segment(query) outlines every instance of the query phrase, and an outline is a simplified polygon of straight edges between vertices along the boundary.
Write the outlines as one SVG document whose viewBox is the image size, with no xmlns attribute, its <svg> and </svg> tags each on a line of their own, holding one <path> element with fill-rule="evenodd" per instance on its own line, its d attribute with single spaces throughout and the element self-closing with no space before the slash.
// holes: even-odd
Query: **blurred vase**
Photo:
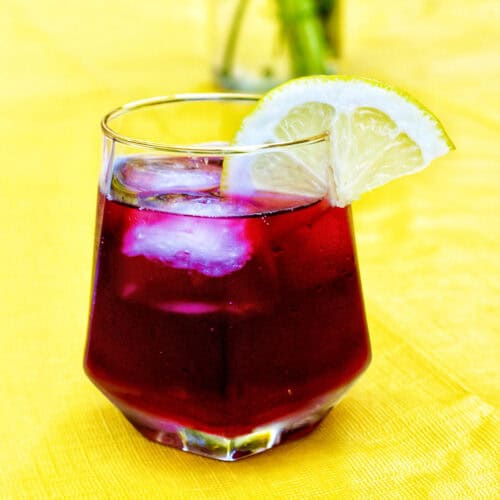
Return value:
<svg viewBox="0 0 500 500">
<path fill-rule="evenodd" d="M 261 92 L 293 77 L 315 74 L 336 74 L 340 50 L 340 0 L 211 0 L 211 36 L 213 44 L 213 70 L 217 83 L 225 89 Z"/>
</svg>

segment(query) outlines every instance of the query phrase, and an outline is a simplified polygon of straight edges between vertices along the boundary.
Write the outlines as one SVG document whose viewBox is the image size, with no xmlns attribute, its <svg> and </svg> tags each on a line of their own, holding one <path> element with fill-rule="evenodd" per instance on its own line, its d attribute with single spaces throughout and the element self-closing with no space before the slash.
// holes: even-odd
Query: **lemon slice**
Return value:
<svg viewBox="0 0 500 500">
<path fill-rule="evenodd" d="M 274 89 L 262 97 L 253 112 L 244 119 L 234 141 L 236 145 L 251 145 L 292 141 L 323 134 L 327 139 L 280 148 L 260 151 L 252 154 L 229 157 L 224 161 L 221 184 L 221 189 L 226 192 L 247 195 L 259 191 L 263 191 L 319 197 L 328 193 L 333 205 L 346 206 L 366 192 L 404 175 L 412 174 L 424 168 L 434 159 L 455 148 L 435 115 L 405 93 L 373 80 L 343 76 L 313 76 L 292 80 Z"/>
</svg>

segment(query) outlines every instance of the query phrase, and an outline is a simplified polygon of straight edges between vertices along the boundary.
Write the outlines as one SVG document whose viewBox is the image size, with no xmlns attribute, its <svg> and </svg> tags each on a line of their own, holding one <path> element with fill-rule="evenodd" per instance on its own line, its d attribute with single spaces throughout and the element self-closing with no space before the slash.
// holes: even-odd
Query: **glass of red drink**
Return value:
<svg viewBox="0 0 500 500">
<path fill-rule="evenodd" d="M 260 157 L 261 166 L 299 147 L 302 153 L 327 158 L 328 133 L 294 142 L 239 147 L 228 145 L 243 116 L 255 105 L 256 96 L 237 94 L 188 94 L 139 101 L 114 110 L 103 119 L 104 161 L 99 187 L 93 288 L 85 362 L 86 373 L 94 383 L 142 434 L 154 441 L 216 459 L 232 461 L 257 453 L 312 431 L 368 365 L 370 352 L 349 208 L 332 207 L 327 197 L 315 198 L 257 191 L 237 196 L 220 192 L 221 165 L 229 158 Z"/>
</svg>

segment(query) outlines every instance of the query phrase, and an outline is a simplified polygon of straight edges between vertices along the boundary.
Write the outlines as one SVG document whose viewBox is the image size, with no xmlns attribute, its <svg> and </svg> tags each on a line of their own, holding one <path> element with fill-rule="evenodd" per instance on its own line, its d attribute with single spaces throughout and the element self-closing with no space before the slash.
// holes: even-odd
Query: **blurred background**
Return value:
<svg viewBox="0 0 500 500">
<path fill-rule="evenodd" d="M 252 494 L 299 499 L 336 493 L 341 498 L 424 494 L 440 498 L 494 498 L 498 492 L 498 465 L 492 445 L 498 437 L 499 285 L 499 161 L 500 3 L 495 0 L 430 0 L 391 2 L 387 0 L 342 0 L 339 15 L 341 57 L 335 71 L 380 79 L 403 88 L 427 105 L 442 121 L 458 149 L 416 177 L 402 179 L 367 195 L 353 207 L 361 271 L 375 360 L 365 376 L 315 436 L 264 457 L 232 466 L 210 463 L 150 444 L 135 434 L 85 378 L 81 369 L 89 299 L 95 202 L 101 151 L 100 118 L 110 109 L 131 100 L 163 94 L 215 90 L 220 38 L 220 2 L 197 0 L 98 1 L 2 0 L 0 7 L 0 129 L 2 221 L 0 271 L 3 292 L 0 304 L 0 452 L 0 497 L 103 497 L 120 496 L 234 498 Z"/>
</svg>

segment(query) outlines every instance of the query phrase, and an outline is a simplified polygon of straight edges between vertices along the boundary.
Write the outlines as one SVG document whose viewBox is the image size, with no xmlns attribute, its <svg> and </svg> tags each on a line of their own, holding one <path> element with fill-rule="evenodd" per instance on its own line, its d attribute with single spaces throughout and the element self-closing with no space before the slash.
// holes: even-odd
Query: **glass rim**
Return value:
<svg viewBox="0 0 500 500">
<path fill-rule="evenodd" d="M 150 141 L 132 137 L 119 133 L 111 127 L 110 122 L 116 118 L 126 114 L 143 108 L 172 103 L 206 101 L 258 101 L 261 96 L 257 94 L 214 92 L 210 93 L 187 93 L 166 95 L 153 97 L 129 102 L 112 110 L 105 115 L 101 121 L 101 128 L 104 135 L 110 139 L 123 144 L 136 146 L 168 152 L 196 155 L 223 156 L 252 153 L 286 148 L 301 145 L 315 144 L 326 140 L 329 135 L 328 131 L 312 136 L 287 141 L 246 145 L 217 145 L 211 146 L 203 144 L 181 145 Z"/>
</svg>

